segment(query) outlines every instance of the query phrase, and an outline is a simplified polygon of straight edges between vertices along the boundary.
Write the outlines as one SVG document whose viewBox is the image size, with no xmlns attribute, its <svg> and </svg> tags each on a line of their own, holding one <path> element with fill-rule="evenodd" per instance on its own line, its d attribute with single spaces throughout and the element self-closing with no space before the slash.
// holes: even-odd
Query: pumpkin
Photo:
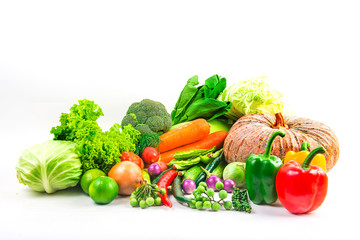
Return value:
<svg viewBox="0 0 360 240">
<path fill-rule="evenodd" d="M 273 132 L 279 129 L 285 131 L 285 138 L 278 137 L 274 140 L 271 154 L 283 159 L 287 151 L 300 151 L 302 142 L 306 141 L 310 143 L 311 149 L 321 146 L 326 150 L 325 156 L 327 165 L 327 173 L 335 165 L 339 157 L 339 144 L 335 133 L 325 124 L 308 119 L 294 116 L 284 116 L 280 113 L 276 113 L 275 116 L 267 114 L 260 113 L 254 114 L 246 115 L 237 120 L 231 128 L 224 142 L 224 152 L 225 158 L 228 163 L 235 162 L 245 162 L 250 154 L 263 154 L 269 138 Z"/>
</svg>

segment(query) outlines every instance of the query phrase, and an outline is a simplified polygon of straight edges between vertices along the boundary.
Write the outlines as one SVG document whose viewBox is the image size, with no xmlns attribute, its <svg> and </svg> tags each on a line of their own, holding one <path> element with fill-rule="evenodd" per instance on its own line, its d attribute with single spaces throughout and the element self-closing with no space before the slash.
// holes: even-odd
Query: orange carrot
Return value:
<svg viewBox="0 0 360 240">
<path fill-rule="evenodd" d="M 202 139 L 209 135 L 210 131 L 210 126 L 208 122 L 204 119 L 197 119 L 192 121 L 171 130 L 161 135 L 160 138 L 161 140 L 159 148 L 160 153 L 166 152 L 173 149 L 186 145 L 193 143 Z"/>
<path fill-rule="evenodd" d="M 208 135 L 208 136 L 201 140 L 181 147 L 165 152 L 160 154 L 160 161 L 167 163 L 174 159 L 174 155 L 178 152 L 187 151 L 195 149 L 209 149 L 216 145 L 216 149 L 220 149 L 223 145 L 225 139 L 228 133 L 225 131 L 218 131 L 213 133 Z"/>
</svg>

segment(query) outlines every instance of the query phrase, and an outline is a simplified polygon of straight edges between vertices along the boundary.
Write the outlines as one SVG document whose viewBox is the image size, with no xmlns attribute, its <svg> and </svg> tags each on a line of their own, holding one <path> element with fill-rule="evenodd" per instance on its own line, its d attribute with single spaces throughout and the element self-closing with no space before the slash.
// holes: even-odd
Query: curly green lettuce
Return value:
<svg viewBox="0 0 360 240">
<path fill-rule="evenodd" d="M 136 146 L 140 139 L 141 133 L 133 128 L 131 125 L 126 126 L 121 130 L 120 125 L 116 123 L 107 131 L 103 132 L 96 120 L 103 115 L 101 108 L 92 101 L 84 99 L 77 102 L 80 104 L 74 104 L 70 109 L 70 113 L 62 113 L 60 117 L 60 125 L 52 128 L 50 133 L 54 134 L 54 140 L 64 140 L 76 142 L 77 146 L 76 149 L 80 157 L 83 171 L 96 168 L 108 173 L 112 166 L 113 166 L 120 161 L 121 152 L 133 152 L 136 150 Z"/>
</svg>

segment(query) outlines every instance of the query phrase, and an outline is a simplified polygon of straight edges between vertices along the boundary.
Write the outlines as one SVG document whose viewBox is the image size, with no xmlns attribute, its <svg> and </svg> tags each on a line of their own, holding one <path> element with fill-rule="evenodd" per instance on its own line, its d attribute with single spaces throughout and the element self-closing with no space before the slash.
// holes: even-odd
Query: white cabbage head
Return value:
<svg viewBox="0 0 360 240">
<path fill-rule="evenodd" d="M 16 166 L 17 176 L 19 182 L 24 184 L 36 191 L 51 193 L 70 187 L 76 186 L 82 174 L 81 163 L 80 159 L 75 149 L 76 145 L 75 143 L 67 141 L 58 141 L 50 140 L 43 143 L 35 145 L 22 152 L 20 157 Z"/>
</svg>

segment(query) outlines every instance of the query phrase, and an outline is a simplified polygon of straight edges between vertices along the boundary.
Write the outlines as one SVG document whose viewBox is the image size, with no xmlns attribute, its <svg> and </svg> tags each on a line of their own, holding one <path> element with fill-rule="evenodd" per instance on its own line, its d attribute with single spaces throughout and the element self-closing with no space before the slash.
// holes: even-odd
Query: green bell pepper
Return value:
<svg viewBox="0 0 360 240">
<path fill-rule="evenodd" d="M 282 160 L 275 156 L 270 155 L 272 146 L 274 139 L 278 136 L 284 137 L 285 133 L 282 131 L 275 131 L 269 138 L 267 146 L 263 155 L 257 155 L 253 154 L 249 155 L 246 163 L 245 174 L 246 185 L 249 195 L 250 200 L 256 204 L 269 204 L 274 203 L 277 199 L 277 195 L 275 182 L 277 173 L 279 169 L 282 165 Z"/>
</svg>

